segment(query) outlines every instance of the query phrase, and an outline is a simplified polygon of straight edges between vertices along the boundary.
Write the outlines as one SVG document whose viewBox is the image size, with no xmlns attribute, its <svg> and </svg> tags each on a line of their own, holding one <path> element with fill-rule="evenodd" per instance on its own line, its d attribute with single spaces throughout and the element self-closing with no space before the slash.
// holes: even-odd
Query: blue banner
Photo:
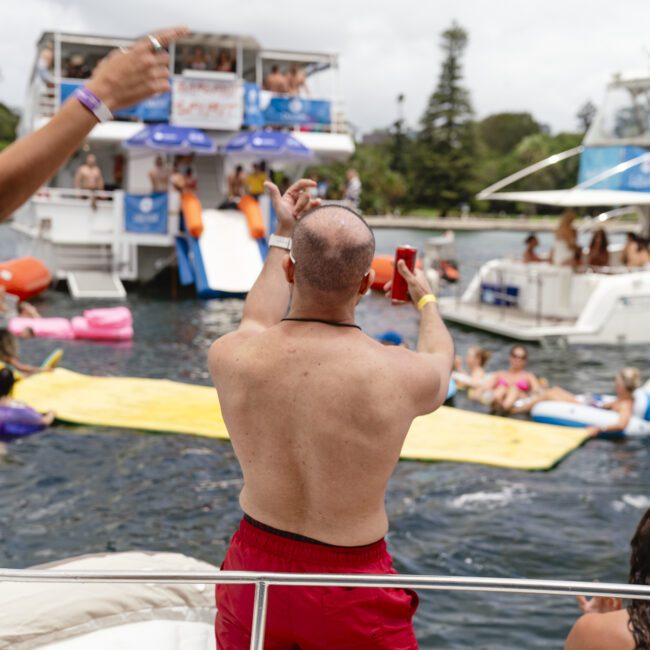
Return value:
<svg viewBox="0 0 650 650">
<path fill-rule="evenodd" d="M 166 234 L 168 230 L 168 193 L 156 193 L 148 195 L 125 194 L 124 203 L 124 212 L 125 218 L 124 227 L 126 232 L 133 233 L 158 234 Z"/>
<path fill-rule="evenodd" d="M 134 118 L 147 122 L 168 122 L 171 112 L 171 93 L 164 93 L 150 98 L 131 107 L 114 112 L 116 117 L 129 119 Z M 60 99 L 61 103 L 67 100 L 76 88 L 84 84 L 83 80 L 77 81 L 65 81 L 60 83 Z"/>
<path fill-rule="evenodd" d="M 257 84 L 246 82 L 244 85 L 244 126 L 263 126 L 265 122 L 264 117 L 262 113 L 260 101 L 260 89 Z"/>
<path fill-rule="evenodd" d="M 286 126 L 319 124 L 326 125 L 331 124 L 331 105 L 330 101 L 305 99 L 297 97 L 273 96 L 263 110 L 264 121 L 268 124 Z"/>
<path fill-rule="evenodd" d="M 637 146 L 612 146 L 610 147 L 589 147 L 584 150 L 580 157 L 579 183 L 583 183 L 621 163 L 634 159 L 648 152 L 648 150 Z M 650 192 L 650 160 L 649 160 L 618 174 L 609 177 L 589 187 L 589 189 L 608 189 L 613 190 Z"/>
</svg>

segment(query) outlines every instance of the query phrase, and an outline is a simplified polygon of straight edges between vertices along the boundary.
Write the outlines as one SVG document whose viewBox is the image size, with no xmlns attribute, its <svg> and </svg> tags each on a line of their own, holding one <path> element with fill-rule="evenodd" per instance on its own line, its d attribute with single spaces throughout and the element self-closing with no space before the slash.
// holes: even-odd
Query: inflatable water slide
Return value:
<svg viewBox="0 0 650 650">
<path fill-rule="evenodd" d="M 266 232 L 264 217 L 259 203 L 251 196 L 245 196 L 240 199 L 237 209 L 203 209 L 197 196 L 192 192 L 185 191 L 182 196 L 181 205 L 186 232 L 177 237 L 176 248 L 180 282 L 184 286 L 194 284 L 200 298 L 242 297 L 249 291 L 261 271 L 267 253 Z"/>
</svg>

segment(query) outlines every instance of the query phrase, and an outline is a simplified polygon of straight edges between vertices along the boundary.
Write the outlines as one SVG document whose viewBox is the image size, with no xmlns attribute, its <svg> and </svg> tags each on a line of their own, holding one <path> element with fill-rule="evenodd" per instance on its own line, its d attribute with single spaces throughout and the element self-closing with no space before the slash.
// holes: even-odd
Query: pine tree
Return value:
<svg viewBox="0 0 650 650">
<path fill-rule="evenodd" d="M 464 202 L 470 202 L 472 198 L 472 180 L 476 149 L 475 125 L 472 120 L 473 113 L 469 93 L 461 84 L 462 76 L 461 59 L 468 42 L 467 32 L 455 22 L 442 35 L 441 47 L 445 55 L 437 87 L 432 95 L 421 121 L 421 129 L 418 135 L 412 185 L 417 203 L 439 208 L 445 213 L 448 208 L 455 207 Z"/>
</svg>

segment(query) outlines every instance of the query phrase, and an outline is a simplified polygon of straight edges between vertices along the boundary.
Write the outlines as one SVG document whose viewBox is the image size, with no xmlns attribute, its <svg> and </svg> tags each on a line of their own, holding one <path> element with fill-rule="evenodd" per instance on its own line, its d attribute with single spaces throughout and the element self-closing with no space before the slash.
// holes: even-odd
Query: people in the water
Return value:
<svg viewBox="0 0 650 650">
<path fill-rule="evenodd" d="M 564 650 L 640 650 L 650 648 L 650 600 L 632 600 L 625 608 L 620 598 L 598 596 L 588 600 L 583 596 L 578 596 L 577 600 L 583 615 L 576 621 L 565 642 Z M 650 585 L 650 508 L 641 519 L 631 540 L 630 566 L 628 582 L 632 585 Z"/>
<path fill-rule="evenodd" d="M 509 357 L 510 363 L 508 370 L 494 372 L 488 386 L 493 392 L 491 406 L 493 411 L 504 414 L 511 413 L 516 402 L 540 391 L 542 386 L 536 375 L 527 370 L 528 358 L 528 352 L 525 346 L 518 344 L 511 348 Z"/>
<path fill-rule="evenodd" d="M 13 372 L 8 367 L 0 368 L 0 430 L 4 433 L 11 433 L 26 428 L 51 426 L 55 418 L 55 414 L 52 410 L 44 415 L 19 402 L 14 401 L 11 397 L 11 393 L 15 383 L 15 377 Z"/>
<path fill-rule="evenodd" d="M 527 401 L 525 411 L 529 412 L 536 403 L 543 401 L 558 401 L 585 404 L 602 408 L 616 412 L 619 416 L 617 421 L 610 426 L 602 427 L 591 426 L 587 429 L 588 435 L 592 437 L 610 433 L 617 433 L 626 429 L 633 414 L 634 404 L 634 393 L 642 384 L 641 372 L 635 367 L 624 367 L 619 370 L 615 376 L 614 385 L 616 397 L 613 401 L 604 403 L 595 401 L 589 396 L 583 397 L 572 393 L 558 386 L 552 387 L 542 391 L 532 399 Z"/>
<path fill-rule="evenodd" d="M 20 361 L 19 354 L 19 347 L 16 337 L 7 329 L 0 329 L 0 362 L 5 365 L 9 366 L 25 374 L 33 374 L 43 372 L 44 369 L 29 365 Z"/>
<path fill-rule="evenodd" d="M 473 346 L 468 349 L 465 357 L 466 369 L 460 356 L 456 356 L 454 365 L 456 373 L 454 377 L 459 385 L 467 387 L 468 391 L 468 399 L 475 401 L 484 402 L 488 389 L 489 379 L 486 374 L 485 366 L 491 357 L 492 353 L 484 348 L 477 346 Z"/>
</svg>

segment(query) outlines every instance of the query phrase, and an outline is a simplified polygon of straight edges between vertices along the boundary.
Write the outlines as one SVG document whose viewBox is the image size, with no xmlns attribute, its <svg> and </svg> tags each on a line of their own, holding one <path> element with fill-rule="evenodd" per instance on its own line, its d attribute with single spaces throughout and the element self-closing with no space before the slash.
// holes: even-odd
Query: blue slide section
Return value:
<svg viewBox="0 0 650 650">
<path fill-rule="evenodd" d="M 180 284 L 183 286 L 187 286 L 195 283 L 195 275 L 192 262 L 190 255 L 190 245 L 186 237 L 181 236 L 177 236 L 176 241 L 177 264 Z"/>
</svg>

